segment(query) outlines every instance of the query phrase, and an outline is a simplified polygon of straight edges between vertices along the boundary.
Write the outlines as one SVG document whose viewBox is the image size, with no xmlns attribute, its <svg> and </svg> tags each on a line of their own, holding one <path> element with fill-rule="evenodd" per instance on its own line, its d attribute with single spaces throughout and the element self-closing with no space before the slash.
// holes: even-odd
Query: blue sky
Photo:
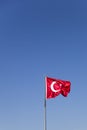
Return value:
<svg viewBox="0 0 87 130">
<path fill-rule="evenodd" d="M 64 0 L 59 1 L 57 0 L 46 0 L 42 1 L 38 0 L 24 0 L 26 1 L 20 0 L 0 0 L 0 130 L 37 130 L 43 130 L 44 124 L 43 119 L 44 121 L 44 98 L 45 76 L 66 80 L 70 80 L 72 84 L 71 87 L 71 91 L 68 97 L 66 99 L 61 95 L 53 99 L 47 100 L 47 130 L 65 130 L 86 130 L 87 128 L 87 115 L 86 117 L 87 111 L 87 93 L 86 95 L 87 87 L 86 83 L 87 77 L 87 0 L 72 0 L 74 1 Z"/>
</svg>

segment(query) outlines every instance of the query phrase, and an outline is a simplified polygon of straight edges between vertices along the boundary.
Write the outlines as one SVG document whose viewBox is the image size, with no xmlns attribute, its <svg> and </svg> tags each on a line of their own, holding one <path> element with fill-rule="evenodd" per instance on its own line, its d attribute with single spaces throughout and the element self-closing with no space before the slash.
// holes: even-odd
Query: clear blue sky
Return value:
<svg viewBox="0 0 87 130">
<path fill-rule="evenodd" d="M 47 100 L 47 130 L 87 130 L 87 67 L 87 0 L 72 0 L 74 1 L 66 0 L 48 0 L 43 0 L 45 1 L 37 0 L 0 0 L 0 130 L 43 130 L 44 122 L 43 123 L 44 115 L 44 109 L 43 102 L 44 98 L 45 76 L 66 80 L 70 80 L 72 84 L 71 88 L 71 92 L 67 98 L 66 98 L 61 95 L 53 99 Z"/>
</svg>

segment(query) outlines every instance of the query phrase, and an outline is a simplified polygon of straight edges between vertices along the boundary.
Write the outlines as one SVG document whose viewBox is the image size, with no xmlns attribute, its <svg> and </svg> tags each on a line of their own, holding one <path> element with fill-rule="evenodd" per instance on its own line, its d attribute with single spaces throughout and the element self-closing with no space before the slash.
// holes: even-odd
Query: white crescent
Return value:
<svg viewBox="0 0 87 130">
<path fill-rule="evenodd" d="M 54 92 L 59 92 L 61 90 L 59 89 L 60 90 L 55 90 L 54 88 L 54 84 L 56 84 L 56 81 L 53 81 L 51 84 L 51 90 Z"/>
</svg>

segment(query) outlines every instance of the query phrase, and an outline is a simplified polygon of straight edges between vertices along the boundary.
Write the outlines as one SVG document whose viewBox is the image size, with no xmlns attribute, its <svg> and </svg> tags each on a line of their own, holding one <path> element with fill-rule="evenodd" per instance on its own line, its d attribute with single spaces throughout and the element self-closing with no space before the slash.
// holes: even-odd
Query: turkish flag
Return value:
<svg viewBox="0 0 87 130">
<path fill-rule="evenodd" d="M 61 94 L 66 97 L 67 97 L 68 93 L 70 92 L 70 88 L 71 84 L 70 81 L 68 81 L 57 79 L 46 77 L 46 98 L 48 99 L 49 98 L 53 98 L 59 95 L 60 94 Z"/>
</svg>

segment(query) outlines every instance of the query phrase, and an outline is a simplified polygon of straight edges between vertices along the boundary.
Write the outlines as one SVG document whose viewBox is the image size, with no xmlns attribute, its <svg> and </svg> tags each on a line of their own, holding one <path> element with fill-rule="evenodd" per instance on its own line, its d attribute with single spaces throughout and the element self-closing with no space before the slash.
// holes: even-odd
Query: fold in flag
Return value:
<svg viewBox="0 0 87 130">
<path fill-rule="evenodd" d="M 60 94 L 61 94 L 65 97 L 67 97 L 69 92 L 70 92 L 70 88 L 71 84 L 70 81 L 68 81 L 57 79 L 46 77 L 46 98 L 48 99 L 49 98 L 53 98 L 59 95 Z"/>
</svg>

